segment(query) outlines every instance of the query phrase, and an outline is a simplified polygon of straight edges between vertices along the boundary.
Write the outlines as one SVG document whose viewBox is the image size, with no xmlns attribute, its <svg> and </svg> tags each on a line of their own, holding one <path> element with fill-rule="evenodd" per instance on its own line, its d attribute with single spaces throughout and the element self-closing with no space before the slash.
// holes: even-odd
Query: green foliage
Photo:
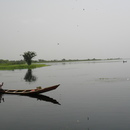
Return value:
<svg viewBox="0 0 130 130">
<path fill-rule="evenodd" d="M 27 51 L 29 52 L 24 52 L 24 54 L 22 55 L 24 58 L 24 59 L 28 65 L 31 65 L 32 61 L 32 57 L 33 59 L 36 55 L 36 53 L 35 52 Z"/>
<path fill-rule="evenodd" d="M 15 61 L 16 60 L 10 60 L 12 61 L 0 59 L 0 64 L 5 65 L 3 64 L 10 65 L 20 64 L 24 64 L 27 63 L 23 60 L 19 60 Z"/>
<path fill-rule="evenodd" d="M 5 64 L 0 64 L 0 70 L 9 70 L 22 69 L 32 69 L 42 67 L 48 66 L 44 64 L 33 64 L 29 66 L 26 64 L 19 64 L 15 65 L 17 64 L 13 65 Z"/>
</svg>

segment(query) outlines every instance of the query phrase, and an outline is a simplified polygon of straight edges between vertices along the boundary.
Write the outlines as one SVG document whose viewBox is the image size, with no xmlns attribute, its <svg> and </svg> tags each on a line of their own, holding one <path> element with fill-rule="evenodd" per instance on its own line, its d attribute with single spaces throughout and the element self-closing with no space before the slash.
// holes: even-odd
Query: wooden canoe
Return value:
<svg viewBox="0 0 130 130">
<path fill-rule="evenodd" d="M 46 92 L 56 89 L 60 84 L 59 84 L 57 85 L 56 85 L 44 88 L 38 87 L 35 89 L 19 90 L 10 90 L 6 89 L 0 90 L 1 93 L 10 94 L 14 94 L 27 95 L 34 95 Z"/>
</svg>

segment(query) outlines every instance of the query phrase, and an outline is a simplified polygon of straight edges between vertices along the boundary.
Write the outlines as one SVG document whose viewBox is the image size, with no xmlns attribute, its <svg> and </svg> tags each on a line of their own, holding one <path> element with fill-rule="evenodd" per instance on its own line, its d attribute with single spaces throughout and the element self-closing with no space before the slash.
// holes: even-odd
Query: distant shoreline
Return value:
<svg viewBox="0 0 130 130">
<path fill-rule="evenodd" d="M 31 65 L 29 67 L 24 60 L 16 61 L 2 60 L 0 60 L 0 70 L 9 70 L 24 69 L 33 69 L 47 66 L 50 66 L 45 64 L 47 63 L 62 62 L 71 62 L 86 61 L 101 61 L 105 60 L 107 61 L 120 60 L 124 60 L 121 58 L 116 58 L 102 59 L 98 59 L 92 58 L 94 59 L 73 59 L 65 60 L 67 59 L 57 60 L 48 60 L 50 61 L 40 59 L 40 60 L 37 61 L 33 60 Z"/>
<path fill-rule="evenodd" d="M 95 61 L 108 60 L 124 60 L 121 58 L 114 58 L 102 59 L 98 59 L 92 58 L 94 59 L 71 59 L 67 60 L 69 59 L 56 60 L 43 60 L 41 59 L 37 62 L 41 63 L 54 62 L 70 62 L 83 61 Z"/>
</svg>

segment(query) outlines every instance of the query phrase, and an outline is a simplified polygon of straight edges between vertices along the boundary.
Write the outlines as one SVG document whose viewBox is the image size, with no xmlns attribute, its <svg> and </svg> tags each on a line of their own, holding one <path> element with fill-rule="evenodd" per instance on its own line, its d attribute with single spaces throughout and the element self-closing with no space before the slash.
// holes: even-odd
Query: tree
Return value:
<svg viewBox="0 0 130 130">
<path fill-rule="evenodd" d="M 31 65 L 32 61 L 32 58 L 36 56 L 36 53 L 34 52 L 29 51 L 27 52 L 23 52 L 25 53 L 21 56 L 23 56 L 25 61 L 26 61 L 28 65 Z"/>
<path fill-rule="evenodd" d="M 66 59 L 62 59 L 62 61 L 66 61 Z"/>
</svg>

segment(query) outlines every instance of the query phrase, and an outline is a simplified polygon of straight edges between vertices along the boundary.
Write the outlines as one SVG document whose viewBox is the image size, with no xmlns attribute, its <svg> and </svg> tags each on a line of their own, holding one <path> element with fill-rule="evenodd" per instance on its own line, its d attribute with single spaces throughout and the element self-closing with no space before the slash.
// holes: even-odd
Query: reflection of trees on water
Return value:
<svg viewBox="0 0 130 130">
<path fill-rule="evenodd" d="M 2 97 L 3 95 L 4 94 L 0 94 L 0 104 L 3 100 L 4 103 L 4 98 Z"/>
<path fill-rule="evenodd" d="M 29 68 L 25 75 L 24 80 L 27 82 L 35 82 L 37 80 L 36 75 L 35 77 L 32 73 L 32 70 L 30 69 Z"/>
</svg>

